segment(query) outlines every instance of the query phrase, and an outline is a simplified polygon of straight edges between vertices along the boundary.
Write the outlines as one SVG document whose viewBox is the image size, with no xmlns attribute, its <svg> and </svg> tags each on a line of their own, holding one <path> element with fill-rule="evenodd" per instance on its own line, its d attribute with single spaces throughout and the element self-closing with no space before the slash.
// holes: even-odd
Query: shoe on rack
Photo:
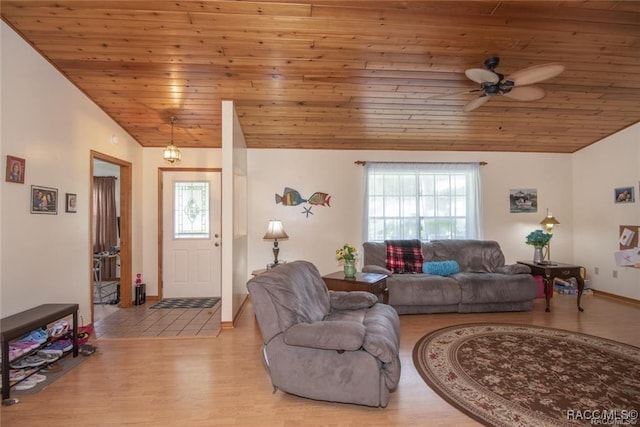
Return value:
<svg viewBox="0 0 640 427">
<path fill-rule="evenodd" d="M 48 376 L 38 373 L 33 373 L 29 378 L 29 379 L 33 379 L 36 383 L 40 383 L 41 382 L 46 381 L 47 377 Z"/>
<path fill-rule="evenodd" d="M 27 356 L 24 360 L 27 365 L 31 367 L 38 367 L 43 365 L 47 363 L 47 361 L 41 357 L 37 355 L 30 355 L 32 356 Z"/>
<path fill-rule="evenodd" d="M 39 351 L 38 352 L 39 355 L 44 354 L 51 355 L 59 358 L 60 357 L 63 355 L 63 351 L 58 349 L 52 349 L 49 347 L 46 348 Z"/>
<path fill-rule="evenodd" d="M 12 382 L 19 381 L 25 378 L 26 376 L 25 371 L 22 369 L 13 369 L 11 370 L 10 371 L 10 381 Z"/>
<path fill-rule="evenodd" d="M 50 345 L 46 347 L 43 351 L 52 350 L 59 350 L 63 352 L 63 353 L 69 351 L 73 348 L 73 344 L 72 340 L 68 339 L 63 339 L 54 342 Z"/>
<path fill-rule="evenodd" d="M 47 352 L 43 350 L 37 352 L 37 356 L 45 360 L 47 364 L 48 363 L 51 363 L 59 359 L 59 357 L 63 354 L 58 354 L 51 352 Z M 57 353 L 57 350 L 53 350 L 56 351 Z"/>
<path fill-rule="evenodd" d="M 52 338 L 58 338 L 62 336 L 68 332 L 70 328 L 70 326 L 68 322 L 64 320 L 59 320 L 51 327 L 47 330 L 48 336 Z"/>
<path fill-rule="evenodd" d="M 9 349 L 9 361 L 16 359 L 21 356 L 25 353 L 24 349 L 19 347 L 12 344 L 10 344 Z"/>
<path fill-rule="evenodd" d="M 31 332 L 28 336 L 28 338 L 40 344 L 44 344 L 48 339 L 48 332 L 41 328 Z"/>
<path fill-rule="evenodd" d="M 49 374 L 61 372 L 63 370 L 63 366 L 59 363 L 53 363 L 41 369 L 40 372 Z"/>
<path fill-rule="evenodd" d="M 24 380 L 13 386 L 14 391 L 15 390 L 27 390 L 32 388 L 36 386 L 38 382 L 30 378 L 28 378 Z"/>
<path fill-rule="evenodd" d="M 12 343 L 15 347 L 21 348 L 24 352 L 24 353 L 28 352 L 39 347 L 41 344 L 28 337 L 24 337 Z"/>
<path fill-rule="evenodd" d="M 32 366 L 28 364 L 25 357 L 25 359 L 20 359 L 16 361 L 10 363 L 10 368 L 15 369 L 24 369 L 29 367 Z"/>
</svg>

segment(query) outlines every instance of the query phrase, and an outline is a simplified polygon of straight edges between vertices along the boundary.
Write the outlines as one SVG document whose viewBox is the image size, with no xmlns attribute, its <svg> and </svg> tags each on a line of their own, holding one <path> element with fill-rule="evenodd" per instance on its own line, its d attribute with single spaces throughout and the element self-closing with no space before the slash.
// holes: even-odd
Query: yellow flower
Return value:
<svg viewBox="0 0 640 427">
<path fill-rule="evenodd" d="M 343 247 L 336 250 L 336 260 L 355 260 L 358 255 L 356 248 L 352 245 L 346 242 Z"/>
</svg>

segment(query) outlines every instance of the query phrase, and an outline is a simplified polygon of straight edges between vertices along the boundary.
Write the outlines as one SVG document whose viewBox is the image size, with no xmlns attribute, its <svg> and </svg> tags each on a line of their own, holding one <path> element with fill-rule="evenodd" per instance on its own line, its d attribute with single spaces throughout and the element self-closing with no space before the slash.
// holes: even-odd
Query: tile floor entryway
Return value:
<svg viewBox="0 0 640 427">
<path fill-rule="evenodd" d="M 220 301 L 213 308 L 195 309 L 149 309 L 155 302 L 148 302 L 142 305 L 129 308 L 118 308 L 114 306 L 94 305 L 94 318 L 95 338 L 99 339 L 120 338 L 160 337 L 210 337 L 219 335 L 221 328 Z"/>
</svg>

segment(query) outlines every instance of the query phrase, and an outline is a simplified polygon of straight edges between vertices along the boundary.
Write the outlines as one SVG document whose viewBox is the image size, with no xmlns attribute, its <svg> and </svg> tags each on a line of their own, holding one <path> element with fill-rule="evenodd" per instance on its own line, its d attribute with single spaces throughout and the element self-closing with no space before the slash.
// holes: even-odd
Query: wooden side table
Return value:
<svg viewBox="0 0 640 427">
<path fill-rule="evenodd" d="M 584 290 L 584 267 L 580 266 L 562 263 L 542 264 L 526 261 L 518 261 L 519 264 L 523 264 L 529 266 L 533 275 L 539 275 L 543 277 L 545 287 L 544 291 L 545 293 L 546 307 L 545 311 L 550 313 L 550 303 L 551 287 L 553 286 L 554 278 L 567 279 L 573 277 L 575 278 L 578 284 L 577 307 L 580 312 L 584 311 L 580 304 L 582 294 Z"/>
<path fill-rule="evenodd" d="M 328 289 L 334 291 L 366 291 L 374 294 L 378 296 L 383 295 L 383 303 L 388 304 L 388 291 L 386 283 L 387 275 L 381 274 L 357 272 L 355 278 L 344 278 L 344 271 L 340 271 L 323 276 L 323 279 Z"/>
</svg>

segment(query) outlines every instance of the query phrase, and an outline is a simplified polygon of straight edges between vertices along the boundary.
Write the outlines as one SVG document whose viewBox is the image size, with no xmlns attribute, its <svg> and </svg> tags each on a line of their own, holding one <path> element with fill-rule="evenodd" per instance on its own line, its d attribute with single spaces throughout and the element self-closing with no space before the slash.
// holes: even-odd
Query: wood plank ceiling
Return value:
<svg viewBox="0 0 640 427">
<path fill-rule="evenodd" d="M 169 116 L 177 117 L 174 140 L 179 147 L 221 147 L 221 100 L 234 100 L 249 148 L 366 149 L 543 152 L 572 153 L 640 120 L 640 1 L 524 1 L 275 1 L 1 1 L 1 17 L 144 147 L 167 146 L 171 134 Z M 548 92 L 545 98 L 529 103 L 496 96 L 475 111 L 463 112 L 461 108 L 478 94 L 459 92 L 480 88 L 463 74 L 467 68 L 482 68 L 484 59 L 499 55 L 498 73 L 506 74 L 535 65 L 558 61 L 567 68 L 561 75 L 537 84 Z"/>
</svg>

